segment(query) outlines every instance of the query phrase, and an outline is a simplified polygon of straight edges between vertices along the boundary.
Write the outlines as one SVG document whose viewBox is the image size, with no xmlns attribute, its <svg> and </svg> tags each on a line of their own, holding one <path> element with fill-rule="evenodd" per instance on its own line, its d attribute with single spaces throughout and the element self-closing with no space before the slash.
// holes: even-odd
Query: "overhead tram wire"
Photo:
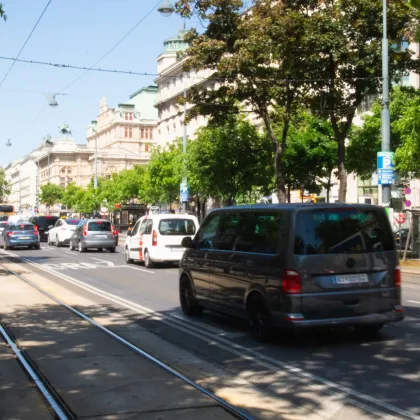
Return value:
<svg viewBox="0 0 420 420">
<path fill-rule="evenodd" d="M 16 57 L 13 61 L 11 65 L 3 78 L 0 83 L 0 87 L 1 87 L 7 78 L 14 66 L 17 61 L 19 61 L 18 59 L 20 55 L 26 46 L 34 32 L 43 17 L 49 6 L 52 1 L 53 0 L 49 0 L 38 19 L 24 43 L 21 48 Z"/>
<path fill-rule="evenodd" d="M 67 64 L 46 62 L 37 60 L 29 60 L 19 59 L 12 57 L 0 56 L 0 60 L 11 60 L 24 63 L 31 64 L 49 66 L 64 69 L 68 69 L 85 70 L 85 74 L 90 71 L 97 72 L 102 72 L 127 75 L 172 78 L 176 78 L 177 76 L 164 75 L 156 73 L 143 72 L 123 70 L 100 68 L 89 67 Z M 360 77 L 338 78 L 328 78 L 306 79 L 277 79 L 282 82 L 301 83 L 323 81 L 329 81 L 334 80 L 341 81 L 374 80 L 374 79 L 381 80 L 382 76 L 371 76 L 367 77 Z M 214 77 L 184 76 L 184 78 L 189 79 L 216 81 L 222 82 L 225 80 L 221 77 Z"/>
<path fill-rule="evenodd" d="M 85 71 L 74 80 L 59 92 L 59 95 L 68 89 L 76 83 L 97 65 L 112 52 L 136 29 L 137 29 L 140 24 L 145 20 L 153 13 L 160 3 L 160 0 L 159 0 L 152 9 L 143 16 L 124 36 L 115 44 L 104 54 L 93 64 L 88 68 L 83 68 Z"/>
</svg>

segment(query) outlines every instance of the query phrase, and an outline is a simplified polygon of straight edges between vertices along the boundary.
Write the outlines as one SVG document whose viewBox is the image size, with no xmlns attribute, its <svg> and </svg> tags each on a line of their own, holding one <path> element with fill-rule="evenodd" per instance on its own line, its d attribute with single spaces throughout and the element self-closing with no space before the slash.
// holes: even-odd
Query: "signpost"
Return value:
<svg viewBox="0 0 420 420">
<path fill-rule="evenodd" d="M 186 182 L 182 182 L 180 186 L 180 200 L 182 203 L 190 201 L 189 200 L 189 193 L 188 186 Z"/>
<path fill-rule="evenodd" d="M 392 185 L 395 181 L 395 167 L 393 162 L 394 156 L 394 152 L 378 152 L 377 157 L 378 184 L 379 185 Z"/>
</svg>

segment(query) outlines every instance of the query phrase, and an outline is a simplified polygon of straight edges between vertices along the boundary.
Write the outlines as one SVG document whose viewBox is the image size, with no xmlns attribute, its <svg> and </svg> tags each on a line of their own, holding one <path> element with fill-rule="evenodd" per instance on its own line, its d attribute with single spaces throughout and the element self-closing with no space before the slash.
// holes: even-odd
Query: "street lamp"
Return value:
<svg viewBox="0 0 420 420">
<path fill-rule="evenodd" d="M 185 84 L 185 80 L 183 76 L 183 96 L 184 100 L 183 115 L 184 124 L 183 141 L 183 154 L 185 155 L 187 152 L 187 126 L 186 122 L 187 108 L 186 100 L 187 96 L 187 92 Z M 183 177 L 180 187 L 180 197 L 182 204 L 183 212 L 185 213 L 187 208 L 188 196 L 188 185 L 186 177 Z M 163 16 L 168 17 L 176 11 L 173 6 L 169 0 L 163 0 L 157 9 Z M 184 31 L 185 29 L 185 23 L 184 25 Z"/>
<path fill-rule="evenodd" d="M 172 15 L 175 11 L 175 9 L 169 0 L 162 0 L 162 1 L 158 7 L 158 12 L 162 14 L 164 17 L 168 17 Z"/>
<path fill-rule="evenodd" d="M 6 143 L 7 148 L 8 147 L 12 146 L 11 140 L 9 138 Z"/>
</svg>

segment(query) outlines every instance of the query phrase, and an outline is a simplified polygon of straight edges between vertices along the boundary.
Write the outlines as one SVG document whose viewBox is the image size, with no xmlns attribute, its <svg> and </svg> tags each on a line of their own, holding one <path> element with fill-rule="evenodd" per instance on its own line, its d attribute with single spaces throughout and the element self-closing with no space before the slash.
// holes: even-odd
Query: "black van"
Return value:
<svg viewBox="0 0 420 420">
<path fill-rule="evenodd" d="M 401 304 L 401 275 L 393 235 L 388 218 L 383 208 L 378 206 L 337 204 L 282 204 L 229 207 L 212 211 L 203 222 L 194 239 L 184 237 L 182 245 L 186 250 L 180 263 L 180 279 L 179 283 L 180 301 L 183 312 L 189 316 L 198 315 L 204 307 L 250 319 L 254 335 L 261 340 L 267 337 L 275 327 L 353 326 L 361 332 L 374 334 L 387 322 L 401 321 L 404 317 L 404 310 Z"/>
<path fill-rule="evenodd" d="M 39 233 L 40 239 L 42 241 L 47 241 L 48 239 L 48 233 L 51 227 L 53 227 L 59 218 L 60 217 L 54 216 L 34 216 L 29 219 L 30 223 L 34 224 L 35 227 Z"/>
</svg>

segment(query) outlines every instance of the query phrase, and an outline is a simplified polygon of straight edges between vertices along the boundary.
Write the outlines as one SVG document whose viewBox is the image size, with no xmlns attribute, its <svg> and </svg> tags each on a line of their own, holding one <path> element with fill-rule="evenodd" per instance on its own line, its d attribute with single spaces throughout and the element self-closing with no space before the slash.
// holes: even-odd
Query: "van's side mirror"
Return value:
<svg viewBox="0 0 420 420">
<path fill-rule="evenodd" d="M 51 225 L 47 228 L 51 229 L 55 226 Z"/>
<path fill-rule="evenodd" d="M 181 246 L 184 248 L 192 248 L 194 247 L 193 240 L 192 241 L 191 237 L 185 237 L 182 239 Z"/>
<path fill-rule="evenodd" d="M 132 236 L 132 230 L 128 230 L 126 233 L 127 238 L 128 237 Z"/>
</svg>

